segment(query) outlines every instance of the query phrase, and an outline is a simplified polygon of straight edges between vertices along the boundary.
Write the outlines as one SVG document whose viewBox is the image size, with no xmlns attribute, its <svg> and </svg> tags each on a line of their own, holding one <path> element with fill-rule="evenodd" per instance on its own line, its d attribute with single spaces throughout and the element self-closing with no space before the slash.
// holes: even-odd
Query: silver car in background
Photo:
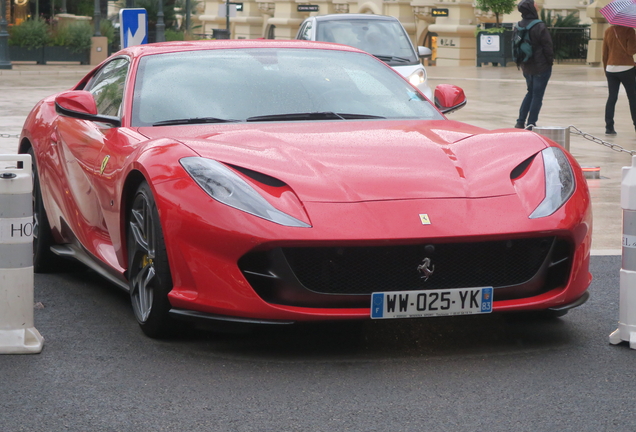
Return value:
<svg viewBox="0 0 636 432">
<path fill-rule="evenodd" d="M 431 56 L 432 52 L 429 48 L 421 46 L 416 51 L 407 33 L 400 22 L 395 17 L 367 14 L 331 14 L 333 15 L 314 16 L 307 18 L 301 25 L 295 39 L 303 40 L 332 42 L 352 46 L 367 52 L 382 60 L 406 78 L 428 98 L 432 100 L 432 92 L 428 84 L 426 71 L 419 58 Z"/>
</svg>

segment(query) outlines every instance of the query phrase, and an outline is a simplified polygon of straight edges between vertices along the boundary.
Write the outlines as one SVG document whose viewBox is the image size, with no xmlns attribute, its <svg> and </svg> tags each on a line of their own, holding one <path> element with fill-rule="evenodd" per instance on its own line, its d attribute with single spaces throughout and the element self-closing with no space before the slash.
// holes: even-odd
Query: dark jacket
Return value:
<svg viewBox="0 0 636 432">
<path fill-rule="evenodd" d="M 549 69 L 553 64 L 554 57 L 552 40 L 545 23 L 541 22 L 534 25 L 530 30 L 530 42 L 533 48 L 533 57 L 526 62 L 521 64 L 523 72 L 532 75 L 539 74 Z M 533 0 L 523 0 L 518 4 L 518 9 L 521 14 L 523 19 L 518 22 L 518 26 L 525 27 L 532 21 L 539 18 Z"/>
</svg>

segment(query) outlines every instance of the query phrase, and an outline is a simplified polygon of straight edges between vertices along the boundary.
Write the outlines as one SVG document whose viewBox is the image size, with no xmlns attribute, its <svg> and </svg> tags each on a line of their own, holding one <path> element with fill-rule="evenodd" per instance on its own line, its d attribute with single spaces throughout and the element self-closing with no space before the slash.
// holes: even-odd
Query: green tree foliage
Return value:
<svg viewBox="0 0 636 432">
<path fill-rule="evenodd" d="M 559 27 L 580 27 L 580 20 L 578 17 L 576 12 L 573 12 L 564 17 L 558 14 L 552 15 L 552 10 L 548 10 L 542 9 L 540 15 L 540 19 L 545 22 L 547 26 L 552 28 Z M 587 25 L 583 25 L 584 28 Z"/>
<path fill-rule="evenodd" d="M 500 27 L 500 16 L 511 13 L 515 8 L 517 3 L 516 0 L 475 0 L 476 7 L 483 11 L 488 12 L 492 12 L 495 14 L 496 22 L 496 27 Z"/>
<path fill-rule="evenodd" d="M 185 39 L 185 35 L 183 31 L 181 31 L 170 29 L 166 29 L 165 32 L 165 40 L 169 42 L 172 41 L 184 41 Z"/>
<path fill-rule="evenodd" d="M 82 16 L 87 16 L 94 17 L 94 0 L 66 0 L 67 13 Z M 102 19 L 106 18 L 107 14 L 107 0 L 100 0 L 100 13 Z M 59 12 L 58 9 L 61 3 L 61 0 L 55 0 L 56 8 L 56 12 Z M 41 7 L 39 8 L 43 11 L 47 11 Z M 39 0 L 43 2 L 46 0 Z M 49 8 L 50 11 L 50 5 Z"/>
<path fill-rule="evenodd" d="M 158 4 L 158 0 L 135 0 L 135 7 L 147 9 L 148 17 L 148 25 L 149 31 L 155 31 L 157 22 Z M 163 11 L 165 28 L 168 29 L 175 28 L 177 24 L 175 10 L 175 0 L 163 0 Z"/>
<path fill-rule="evenodd" d="M 49 45 L 51 41 L 50 29 L 47 23 L 42 19 L 26 20 L 19 25 L 10 27 L 9 34 L 8 45 L 17 46 L 29 49 L 37 49 Z"/>
<path fill-rule="evenodd" d="M 35 49 L 47 46 L 64 46 L 69 48 L 73 52 L 85 52 L 90 50 L 92 41 L 93 30 L 91 25 L 86 21 L 79 21 L 70 23 L 65 26 L 53 28 L 42 19 L 28 20 L 16 26 L 11 26 L 10 31 L 9 44 L 29 49 Z"/>
<path fill-rule="evenodd" d="M 63 27 L 58 29 L 54 37 L 55 45 L 65 46 L 69 48 L 71 51 L 76 53 L 90 51 L 92 43 L 93 28 L 89 22 L 85 21 L 77 21 L 68 24 Z"/>
<path fill-rule="evenodd" d="M 116 33 L 115 29 L 111 21 L 106 19 L 102 19 L 101 21 L 100 19 L 100 34 L 103 36 L 107 37 L 108 42 L 109 46 L 115 41 Z"/>
<path fill-rule="evenodd" d="M 547 26 L 554 44 L 554 57 L 556 60 L 575 59 L 584 58 L 587 44 L 586 33 L 581 29 L 589 26 L 580 24 L 580 20 L 575 11 L 563 17 L 558 14 L 552 14 L 553 11 L 542 9 L 540 15 L 540 19 L 545 22 Z"/>
<path fill-rule="evenodd" d="M 66 6 L 68 13 L 77 15 L 82 16 L 94 16 L 94 0 L 67 0 Z"/>
</svg>

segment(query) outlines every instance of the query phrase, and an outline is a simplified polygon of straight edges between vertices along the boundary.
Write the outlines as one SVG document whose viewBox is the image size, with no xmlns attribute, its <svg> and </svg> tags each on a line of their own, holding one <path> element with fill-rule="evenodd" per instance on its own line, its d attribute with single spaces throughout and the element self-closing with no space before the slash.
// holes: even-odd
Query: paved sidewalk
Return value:
<svg viewBox="0 0 636 432">
<path fill-rule="evenodd" d="M 602 139 L 621 146 L 629 150 L 636 149 L 636 133 L 632 124 L 625 93 L 621 90 L 616 111 L 616 128 L 618 135 L 614 137 L 604 137 L 604 108 L 607 95 L 607 88 L 603 70 L 599 67 L 591 67 L 584 65 L 555 65 L 545 96 L 538 126 L 567 127 L 571 125 Z M 468 98 L 468 105 L 458 112 L 450 114 L 449 118 L 489 129 L 509 128 L 515 124 L 519 106 L 525 94 L 525 81 L 516 67 L 441 67 L 428 67 L 429 80 L 432 86 L 442 83 L 454 84 L 463 88 Z M 602 179 L 588 181 L 592 196 L 594 219 L 593 248 L 597 254 L 620 254 L 622 223 L 621 219 L 620 196 L 621 167 L 632 164 L 630 154 L 617 152 L 576 135 L 571 135 L 570 150 L 582 166 L 600 166 Z M 61 65 L 14 65 L 12 70 L 0 70 L 0 134 L 19 134 L 25 118 L 35 103 L 47 95 L 69 88 L 79 81 L 84 74 L 91 70 L 91 66 Z M 17 138 L 0 138 L 0 153 L 12 153 L 16 151 Z"/>
</svg>

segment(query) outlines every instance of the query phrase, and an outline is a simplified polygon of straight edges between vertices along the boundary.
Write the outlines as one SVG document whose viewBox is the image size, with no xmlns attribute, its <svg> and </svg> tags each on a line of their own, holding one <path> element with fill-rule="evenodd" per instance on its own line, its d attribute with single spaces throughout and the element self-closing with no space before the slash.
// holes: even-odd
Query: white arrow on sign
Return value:
<svg viewBox="0 0 636 432">
<path fill-rule="evenodd" d="M 145 23 L 146 15 L 144 14 L 138 14 L 138 26 L 137 30 L 134 35 L 133 35 L 129 27 L 126 38 L 128 42 L 128 46 L 138 45 L 142 44 L 144 39 L 146 36 L 146 21 Z"/>
</svg>

